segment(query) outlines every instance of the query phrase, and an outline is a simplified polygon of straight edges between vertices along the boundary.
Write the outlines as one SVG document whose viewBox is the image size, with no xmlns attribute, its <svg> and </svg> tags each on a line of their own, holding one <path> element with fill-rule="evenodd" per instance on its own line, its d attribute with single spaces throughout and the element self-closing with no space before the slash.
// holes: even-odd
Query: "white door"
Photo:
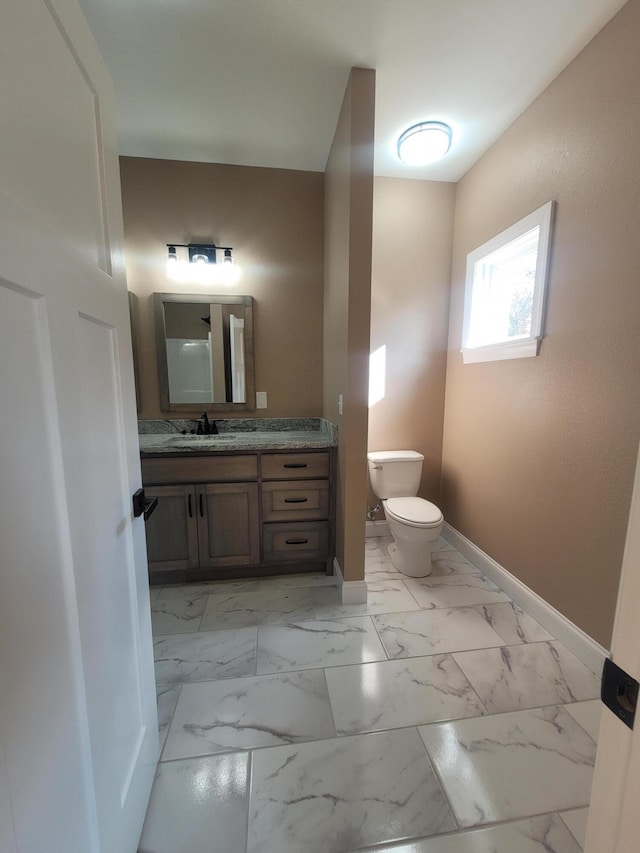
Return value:
<svg viewBox="0 0 640 853">
<path fill-rule="evenodd" d="M 133 373 L 126 288 L 123 269 L 120 194 L 110 87 L 103 65 L 75 0 L 6 0 L 0 28 L 0 850 L 21 853 L 132 853 L 136 850 L 154 772 L 158 749 L 143 520 L 132 518 L 131 494 L 140 484 Z"/>
<path fill-rule="evenodd" d="M 607 709 L 603 708 L 586 842 L 585 853 L 636 853 L 640 848 L 640 709 L 637 714 L 633 731 Z M 612 642 L 612 657 L 615 663 L 635 679 L 640 680 L 640 455 L 637 465 Z"/>
</svg>

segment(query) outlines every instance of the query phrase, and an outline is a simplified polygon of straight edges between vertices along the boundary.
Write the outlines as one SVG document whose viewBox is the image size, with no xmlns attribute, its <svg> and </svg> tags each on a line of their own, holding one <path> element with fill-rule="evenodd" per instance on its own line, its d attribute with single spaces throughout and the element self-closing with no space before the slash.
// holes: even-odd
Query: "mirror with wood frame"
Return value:
<svg viewBox="0 0 640 853">
<path fill-rule="evenodd" d="M 249 296 L 228 296 L 212 294 L 153 293 L 161 411 L 193 411 L 205 409 L 212 412 L 248 411 L 255 409 L 255 392 L 253 338 L 253 299 Z"/>
</svg>

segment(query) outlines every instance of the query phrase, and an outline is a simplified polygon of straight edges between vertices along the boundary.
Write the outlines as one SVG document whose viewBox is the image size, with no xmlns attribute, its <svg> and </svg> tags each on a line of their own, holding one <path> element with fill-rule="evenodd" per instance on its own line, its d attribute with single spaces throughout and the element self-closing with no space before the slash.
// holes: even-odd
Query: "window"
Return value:
<svg viewBox="0 0 640 853">
<path fill-rule="evenodd" d="M 542 322 L 547 273 L 553 202 L 550 201 L 468 255 L 465 290 L 465 305 L 462 347 L 463 363 L 488 361 L 537 356 L 542 336 Z"/>
</svg>

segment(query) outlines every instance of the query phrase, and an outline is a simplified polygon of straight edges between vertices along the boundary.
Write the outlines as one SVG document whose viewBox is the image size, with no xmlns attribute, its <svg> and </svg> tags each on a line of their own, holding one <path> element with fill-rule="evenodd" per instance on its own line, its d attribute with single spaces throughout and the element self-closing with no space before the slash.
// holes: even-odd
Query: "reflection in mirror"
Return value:
<svg viewBox="0 0 640 853">
<path fill-rule="evenodd" d="M 162 411 L 205 409 L 216 411 L 253 410 L 254 384 L 252 312 L 252 298 L 247 296 L 232 296 L 154 293 L 159 384 Z"/>
</svg>

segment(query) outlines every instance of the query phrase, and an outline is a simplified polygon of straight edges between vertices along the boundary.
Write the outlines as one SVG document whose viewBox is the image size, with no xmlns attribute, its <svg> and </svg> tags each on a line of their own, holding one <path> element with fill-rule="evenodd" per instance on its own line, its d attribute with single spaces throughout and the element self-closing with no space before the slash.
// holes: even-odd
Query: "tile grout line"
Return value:
<svg viewBox="0 0 640 853">
<path fill-rule="evenodd" d="M 420 733 L 418 725 L 415 730 L 424 750 L 425 757 L 429 765 L 453 817 L 458 833 L 462 827 L 461 822 L 455 809 L 452 801 L 449 796 L 443 780 L 435 762 L 432 758 L 429 752 L 426 744 Z"/>
<path fill-rule="evenodd" d="M 391 660 L 394 658 L 391 658 L 388 650 L 381 636 L 374 616 L 371 616 L 370 619 L 379 642 L 386 656 L 386 660 Z"/>
<path fill-rule="evenodd" d="M 400 726 L 389 726 L 378 729 L 367 729 L 359 731 L 338 732 L 336 727 L 329 693 L 329 706 L 331 711 L 335 734 L 330 736 L 325 735 L 317 738 L 290 740 L 281 743 L 242 747 L 235 746 L 212 752 L 204 752 L 193 755 L 179 756 L 161 761 L 164 765 L 184 761 L 196 760 L 218 756 L 261 752 L 265 750 L 285 748 L 296 746 L 301 747 L 307 745 L 343 740 L 370 735 L 381 735 L 416 730 L 428 755 L 428 751 L 418 729 L 461 723 L 486 720 L 495 717 L 543 710 L 549 708 L 564 708 L 563 704 L 556 703 L 530 708 L 524 708 L 483 715 L 473 715 L 448 718 L 419 723 L 411 723 Z M 597 747 L 597 743 L 576 720 L 572 718 L 574 722 L 590 739 Z M 585 806 L 570 806 L 566 811 Z"/>
<path fill-rule="evenodd" d="M 247 853 L 249 842 L 249 829 L 251 813 L 251 800 L 253 776 L 253 751 L 251 750 L 248 755 L 247 762 L 247 789 L 246 794 L 247 810 L 245 832 L 245 848 L 244 853 Z"/>
<path fill-rule="evenodd" d="M 577 809 L 583 808 L 587 808 L 587 811 L 590 807 L 590 803 L 586 806 L 573 808 L 564 810 L 561 812 L 556 812 L 563 824 L 579 846 L 582 851 L 583 847 L 582 844 L 566 821 L 563 815 L 568 811 L 573 811 Z"/>
<path fill-rule="evenodd" d="M 338 737 L 338 731 L 336 722 L 334 709 L 330 691 L 325 668 L 322 669 L 322 670 L 328 698 L 329 708 L 331 715 L 334 732 L 336 737 Z"/>
<path fill-rule="evenodd" d="M 485 830 L 506 827 L 514 824 L 546 817 L 558 819 L 576 841 L 582 850 L 582 845 L 574 836 L 562 817 L 563 812 L 589 808 L 589 806 L 576 806 L 562 811 L 546 811 L 524 816 L 486 823 L 473 825 L 455 830 L 427 836 L 409 836 L 391 841 L 383 841 L 373 844 L 350 849 L 347 853 L 360 853 L 360 851 L 388 851 L 390 846 L 406 845 L 424 841 L 437 841 L 450 838 L 455 839 L 464 835 L 468 835 Z"/>
<path fill-rule="evenodd" d="M 479 702 L 481 707 L 486 711 L 486 716 L 491 715 L 486 705 L 482 699 L 474 686 L 455 658 L 453 653 L 451 653 L 450 656 L 454 664 L 477 698 Z"/>
<path fill-rule="evenodd" d="M 174 720 L 177 708 L 182 692 L 183 684 L 179 682 L 178 697 L 173 709 L 169 722 L 167 726 L 163 744 L 158 757 L 158 766 L 162 763 L 164 763 L 162 757 L 164 754 L 169 737 L 170 730 Z"/>
</svg>

